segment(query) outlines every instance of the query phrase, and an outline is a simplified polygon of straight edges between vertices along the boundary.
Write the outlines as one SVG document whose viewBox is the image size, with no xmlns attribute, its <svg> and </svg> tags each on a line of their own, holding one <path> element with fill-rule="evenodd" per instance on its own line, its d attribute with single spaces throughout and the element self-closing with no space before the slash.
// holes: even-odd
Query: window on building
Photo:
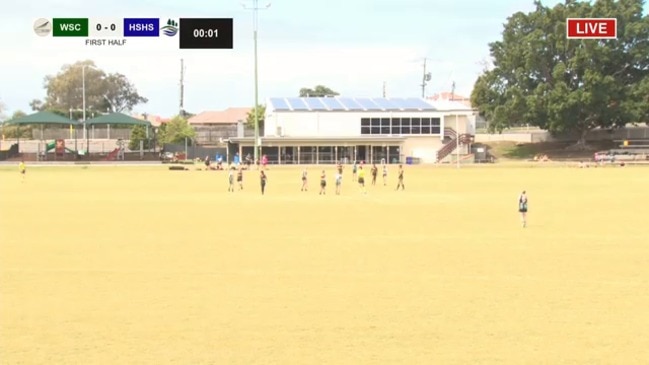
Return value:
<svg viewBox="0 0 649 365">
<path fill-rule="evenodd" d="M 371 130 L 371 127 L 367 126 L 361 126 L 361 135 L 369 135 Z"/>
<path fill-rule="evenodd" d="M 380 119 L 378 118 L 371 118 L 371 126 L 374 127 L 380 127 Z"/>
<path fill-rule="evenodd" d="M 401 125 L 404 126 L 410 126 L 411 120 L 410 118 L 401 118 Z"/>
<path fill-rule="evenodd" d="M 401 132 L 400 125 L 401 127 L 401 119 L 399 118 L 392 118 L 391 121 L 391 134 L 400 134 Z"/>
<path fill-rule="evenodd" d="M 421 122 L 421 126 L 424 127 L 431 126 L 431 118 L 423 118 Z"/>
<path fill-rule="evenodd" d="M 361 127 L 369 127 L 370 125 L 370 118 L 362 118 L 361 121 Z"/>
<path fill-rule="evenodd" d="M 434 126 L 440 127 L 441 125 L 441 119 L 439 118 L 431 118 L 431 125 Z"/>
<path fill-rule="evenodd" d="M 382 134 L 381 133 L 381 127 L 379 126 L 372 126 L 371 129 L 371 133 L 369 134 L 376 135 Z"/>
<path fill-rule="evenodd" d="M 434 134 L 440 134 L 441 132 L 441 127 L 439 126 L 435 126 L 431 127 L 431 133 Z"/>
<path fill-rule="evenodd" d="M 401 130 L 401 134 L 411 134 L 411 129 L 410 125 L 403 125 L 402 123 Z"/>
<path fill-rule="evenodd" d="M 431 126 L 423 126 L 422 124 L 421 130 L 421 134 L 431 134 Z"/>
</svg>

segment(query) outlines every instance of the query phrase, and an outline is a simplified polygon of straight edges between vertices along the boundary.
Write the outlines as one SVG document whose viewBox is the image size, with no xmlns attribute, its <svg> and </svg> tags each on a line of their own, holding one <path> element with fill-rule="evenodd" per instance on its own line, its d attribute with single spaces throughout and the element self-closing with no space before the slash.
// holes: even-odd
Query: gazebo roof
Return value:
<svg viewBox="0 0 649 365">
<path fill-rule="evenodd" d="M 150 122 L 134 118 L 125 114 L 119 113 L 113 113 L 104 115 L 85 121 L 87 125 L 142 125 L 151 126 Z"/>
<path fill-rule="evenodd" d="M 51 112 L 43 111 L 22 117 L 14 119 L 4 122 L 4 124 L 9 125 L 40 125 L 47 124 L 70 125 L 79 125 L 80 122 L 69 119 L 60 115 Z"/>
</svg>

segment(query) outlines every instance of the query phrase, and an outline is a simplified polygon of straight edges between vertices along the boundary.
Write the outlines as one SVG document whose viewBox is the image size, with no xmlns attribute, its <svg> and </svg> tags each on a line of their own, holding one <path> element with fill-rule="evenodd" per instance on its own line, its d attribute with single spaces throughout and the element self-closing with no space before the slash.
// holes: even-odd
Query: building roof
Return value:
<svg viewBox="0 0 649 365">
<path fill-rule="evenodd" d="M 432 112 L 439 111 L 456 110 L 469 111 L 472 109 L 461 103 L 439 103 L 435 101 L 426 100 L 422 98 L 364 98 L 342 97 L 274 97 L 267 100 L 267 111 L 293 112 L 350 112 L 377 111 L 389 112 L 412 111 L 425 111 Z"/>
<path fill-rule="evenodd" d="M 234 107 L 219 111 L 206 111 L 191 117 L 188 121 L 190 125 L 214 125 L 235 124 L 241 121 L 245 121 L 249 112 L 253 109 L 252 108 L 238 107 Z"/>
<path fill-rule="evenodd" d="M 154 127 L 158 127 L 163 124 L 169 122 L 172 118 L 168 118 L 157 115 L 153 115 L 135 114 L 131 116 L 137 119 L 149 121 Z"/>
<path fill-rule="evenodd" d="M 144 125 L 149 126 L 152 124 L 148 121 L 139 119 L 126 115 L 122 113 L 112 113 L 104 115 L 85 121 L 87 125 Z"/>
<path fill-rule="evenodd" d="M 459 102 L 467 106 L 471 106 L 471 102 L 469 97 L 464 96 L 456 94 L 452 92 L 441 92 L 428 97 L 427 99 L 434 102 L 437 101 L 454 101 Z"/>
</svg>

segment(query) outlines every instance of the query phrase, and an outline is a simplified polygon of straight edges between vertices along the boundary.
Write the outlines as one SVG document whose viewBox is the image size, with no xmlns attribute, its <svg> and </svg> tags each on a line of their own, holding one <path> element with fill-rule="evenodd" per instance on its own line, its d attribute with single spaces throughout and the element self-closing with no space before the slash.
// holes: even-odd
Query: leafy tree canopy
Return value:
<svg viewBox="0 0 649 365">
<path fill-rule="evenodd" d="M 341 95 L 330 88 L 322 85 L 318 85 L 313 88 L 301 88 L 299 91 L 299 97 L 325 97 L 336 96 Z"/>
<path fill-rule="evenodd" d="M 644 121 L 649 115 L 649 17 L 643 14 L 643 0 L 599 0 L 593 3 L 569 0 L 552 8 L 543 6 L 539 1 L 535 1 L 536 9 L 528 14 L 520 12 L 511 16 L 505 24 L 502 39 L 490 44 L 493 67 L 486 69 L 476 82 L 470 100 L 490 122 L 490 129 L 500 131 L 518 123 L 530 124 L 555 133 L 576 133 L 579 137 L 578 145 L 584 146 L 586 133 L 595 127 L 611 128 Z M 618 39 L 608 40 L 588 40 L 566 39 L 566 18 L 618 18 Z"/>
<path fill-rule="evenodd" d="M 93 61 L 87 60 L 68 65 L 64 65 L 58 74 L 46 76 L 44 82 L 47 95 L 44 100 L 34 100 L 29 104 L 34 111 L 46 110 L 67 112 L 71 109 L 78 111 L 83 107 L 83 75 L 85 66 L 85 82 L 86 108 L 87 112 L 93 111 L 98 112 L 128 112 L 138 105 L 149 101 L 140 95 L 133 84 L 123 74 L 117 73 L 108 74 L 95 66 Z"/>
<path fill-rule="evenodd" d="M 264 105 L 259 105 L 257 108 L 257 116 L 259 124 L 259 130 L 263 132 L 264 126 L 265 116 L 266 110 L 266 106 Z M 247 113 L 246 122 L 246 126 L 251 127 L 249 128 L 254 128 L 255 122 L 255 109 L 253 108 Z"/>
<path fill-rule="evenodd" d="M 194 139 L 196 135 L 194 128 L 190 125 L 187 119 L 181 116 L 176 116 L 168 122 L 161 125 L 158 131 L 157 138 L 160 145 L 171 144 L 184 143 L 187 137 L 190 141 Z"/>
</svg>

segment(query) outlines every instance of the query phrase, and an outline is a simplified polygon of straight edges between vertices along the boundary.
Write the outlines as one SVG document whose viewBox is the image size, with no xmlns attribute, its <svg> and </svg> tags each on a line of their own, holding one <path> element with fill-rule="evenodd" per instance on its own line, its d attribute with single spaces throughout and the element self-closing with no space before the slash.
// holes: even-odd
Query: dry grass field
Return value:
<svg viewBox="0 0 649 365">
<path fill-rule="evenodd" d="M 318 196 L 316 176 L 320 167 L 311 167 L 312 190 L 301 194 L 298 168 L 270 168 L 267 196 L 260 196 L 257 172 L 247 172 L 244 192 L 228 193 L 225 172 L 169 171 L 162 167 L 30 167 L 24 184 L 14 166 L 0 171 L 0 363 L 5 364 L 591 364 L 646 364 L 649 359 L 649 193 L 649 168 L 483 167 L 406 167 L 406 192 L 395 192 L 395 167 L 391 168 L 389 186 L 371 186 L 364 196 L 351 181 L 348 167 L 342 196 L 333 195 L 333 179 L 327 196 Z M 530 198 L 529 228 L 522 228 L 517 215 L 517 196 L 525 188 Z"/>
</svg>

